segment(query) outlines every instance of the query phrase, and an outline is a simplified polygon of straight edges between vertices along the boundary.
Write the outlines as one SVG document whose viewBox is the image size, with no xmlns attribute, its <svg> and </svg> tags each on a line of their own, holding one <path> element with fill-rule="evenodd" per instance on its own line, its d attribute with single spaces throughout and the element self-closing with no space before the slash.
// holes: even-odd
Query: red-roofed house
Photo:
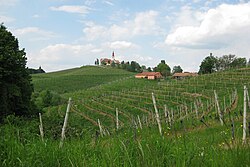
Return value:
<svg viewBox="0 0 250 167">
<path fill-rule="evenodd" d="M 146 78 L 150 80 L 158 79 L 162 78 L 162 76 L 160 72 L 143 72 L 138 74 L 137 75 L 136 73 L 135 78 Z"/>
</svg>

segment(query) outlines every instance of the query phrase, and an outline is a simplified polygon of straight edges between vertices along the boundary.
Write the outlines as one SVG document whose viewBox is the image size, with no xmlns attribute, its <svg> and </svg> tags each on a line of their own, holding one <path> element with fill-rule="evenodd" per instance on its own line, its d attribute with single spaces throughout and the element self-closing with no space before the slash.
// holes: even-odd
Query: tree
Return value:
<svg viewBox="0 0 250 167">
<path fill-rule="evenodd" d="M 216 67 L 217 61 L 216 57 L 214 57 L 214 56 L 210 54 L 210 56 L 206 57 L 201 63 L 199 71 L 199 74 L 204 74 L 211 73 L 216 71 Z"/>
<path fill-rule="evenodd" d="M 131 67 L 129 71 L 136 72 L 142 72 L 142 70 L 139 64 L 135 61 L 131 61 L 130 67 L 131 65 Z"/>
<path fill-rule="evenodd" d="M 30 74 L 36 74 L 41 73 L 45 73 L 45 72 L 41 67 L 40 65 L 39 69 L 36 69 L 28 68 Z"/>
<path fill-rule="evenodd" d="M 0 121 L 2 121 L 6 116 L 10 114 L 14 114 L 19 116 L 28 115 L 31 113 L 32 107 L 31 96 L 33 89 L 31 82 L 31 78 L 28 70 L 26 67 L 26 54 L 23 48 L 21 51 L 19 48 L 18 41 L 6 28 L 2 23 L 0 26 Z"/>
<path fill-rule="evenodd" d="M 181 67 L 179 66 L 174 66 L 172 71 L 173 75 L 175 73 L 182 73 L 183 71 Z"/>
<path fill-rule="evenodd" d="M 97 57 L 96 61 L 96 65 L 99 65 L 99 59 Z"/>
<path fill-rule="evenodd" d="M 158 64 L 156 68 L 156 71 L 161 73 L 162 75 L 162 76 L 166 77 L 166 76 L 170 75 L 171 70 L 169 66 L 165 63 L 165 60 L 161 60 L 161 63 Z"/>
<path fill-rule="evenodd" d="M 146 66 L 144 65 L 142 65 L 141 68 L 142 70 L 146 70 Z"/>
<path fill-rule="evenodd" d="M 112 61 L 111 66 L 111 67 L 115 67 L 116 65 L 114 61 Z"/>
<path fill-rule="evenodd" d="M 147 70 L 148 72 L 152 72 L 152 71 L 151 67 L 148 67 Z"/>
<path fill-rule="evenodd" d="M 236 56 L 234 55 L 230 54 L 228 55 L 224 55 L 221 57 L 217 58 L 216 67 L 217 71 L 225 70 L 232 67 L 232 63 L 236 58 Z"/>
<path fill-rule="evenodd" d="M 247 66 L 247 62 L 246 58 L 237 58 L 231 63 L 231 67 L 236 68 L 243 67 Z"/>
<path fill-rule="evenodd" d="M 218 72 L 219 71 L 226 70 L 226 69 L 233 68 L 245 67 L 247 65 L 247 61 L 246 58 L 238 58 L 234 55 L 230 54 L 228 55 L 224 55 L 221 57 L 217 58 L 216 68 Z"/>
</svg>

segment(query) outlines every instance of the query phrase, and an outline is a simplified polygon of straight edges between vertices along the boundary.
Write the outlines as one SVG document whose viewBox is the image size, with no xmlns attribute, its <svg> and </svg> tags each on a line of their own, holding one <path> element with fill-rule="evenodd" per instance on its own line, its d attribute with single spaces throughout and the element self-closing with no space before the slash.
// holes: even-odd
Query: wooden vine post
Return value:
<svg viewBox="0 0 250 167">
<path fill-rule="evenodd" d="M 194 102 L 194 104 L 196 116 L 197 120 L 199 117 L 198 112 L 198 108 L 196 102 Z"/>
<path fill-rule="evenodd" d="M 137 115 L 138 122 L 139 124 L 141 130 L 142 128 L 142 126 L 139 115 Z"/>
<path fill-rule="evenodd" d="M 152 98 L 155 111 L 156 115 L 156 119 L 157 121 L 160 134 L 161 136 L 162 134 L 162 129 L 159 116 L 158 110 L 156 105 L 155 96 L 154 98 L 154 93 L 152 93 Z"/>
<path fill-rule="evenodd" d="M 44 137 L 43 126 L 42 120 L 41 113 L 39 113 L 39 117 L 40 123 L 39 128 L 40 132 L 41 140 L 44 141 Z"/>
<path fill-rule="evenodd" d="M 218 100 L 218 96 L 217 95 L 216 90 L 214 90 L 215 100 L 217 108 L 217 109 L 219 116 L 219 118 L 222 126 L 224 124 L 223 121 L 222 115 L 219 104 Z"/>
<path fill-rule="evenodd" d="M 246 143 L 246 126 L 247 122 L 246 121 L 246 117 L 247 103 L 247 88 L 248 87 L 244 86 L 244 104 L 243 108 L 244 106 L 243 117 L 243 136 L 242 141 L 243 139 L 243 144 Z"/>
<path fill-rule="evenodd" d="M 167 107 L 168 106 L 164 105 L 164 112 L 166 125 L 168 122 L 168 116 L 167 111 Z"/>
<path fill-rule="evenodd" d="M 98 123 L 99 129 L 101 136 L 102 138 L 103 136 L 103 130 L 101 126 L 100 120 L 98 118 Z"/>
<path fill-rule="evenodd" d="M 65 133 L 68 120 L 69 113 L 71 105 L 72 100 L 70 97 L 68 103 L 65 117 L 63 127 L 62 129 L 61 140 L 59 147 L 61 148 L 63 146 L 63 142 L 65 138 Z"/>
<path fill-rule="evenodd" d="M 118 113 L 118 109 L 116 107 L 116 130 L 120 129 L 119 128 L 119 122 Z"/>
</svg>

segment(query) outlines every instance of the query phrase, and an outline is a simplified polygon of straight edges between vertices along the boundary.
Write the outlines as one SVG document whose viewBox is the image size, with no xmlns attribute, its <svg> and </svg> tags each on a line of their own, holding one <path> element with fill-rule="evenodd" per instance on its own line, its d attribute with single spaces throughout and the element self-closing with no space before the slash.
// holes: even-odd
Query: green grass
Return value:
<svg viewBox="0 0 250 167">
<path fill-rule="evenodd" d="M 43 117 L 45 137 L 45 143 L 39 139 L 38 118 L 26 121 L 12 116 L 0 128 L 0 166 L 249 166 L 250 160 L 249 133 L 246 145 L 242 145 L 242 126 L 243 94 L 243 85 L 250 87 L 250 69 L 242 69 L 216 73 L 183 80 L 151 81 L 133 78 L 133 73 L 111 68 L 89 67 L 83 67 L 54 73 L 33 75 L 33 81 L 36 91 L 47 89 L 61 94 L 65 98 L 72 97 L 73 102 L 66 133 L 66 139 L 63 147 L 59 149 L 60 135 L 67 103 L 56 106 L 50 106 L 44 109 Z M 155 95 L 158 109 L 160 114 L 163 136 L 160 136 L 156 122 L 148 112 L 154 113 L 151 95 L 153 91 Z M 214 90 L 216 90 L 219 97 L 220 110 L 225 111 L 224 115 L 225 125 L 221 127 L 218 117 L 217 111 L 214 105 Z M 83 114 L 94 121 L 100 120 L 103 128 L 108 130 L 111 134 L 101 138 L 99 128 L 83 117 L 79 113 Z M 123 124 L 117 132 L 115 129 L 115 121 L 104 113 L 108 114 L 115 118 L 116 107 L 119 111 L 119 118 Z M 173 113 L 173 119 L 171 125 L 167 123 L 164 114 L 164 107 L 165 103 L 169 111 Z M 235 139 L 232 140 L 231 117 L 235 120 Z M 136 128 L 132 120 L 139 126 L 137 115 L 141 120 L 143 128 Z M 237 92 L 237 98 L 232 105 L 232 99 L 235 88 Z M 198 116 L 196 115 L 194 102 L 197 106 Z M 84 84 L 79 86 L 79 82 Z"/>
<path fill-rule="evenodd" d="M 217 126 L 207 129 L 187 131 L 172 133 L 168 131 L 162 136 L 158 135 L 156 127 L 147 128 L 141 130 L 129 129 L 125 129 L 111 135 L 103 138 L 92 136 L 86 136 L 82 138 L 67 139 L 62 148 L 59 148 L 59 140 L 47 139 L 43 142 L 36 136 L 26 136 L 26 140 L 23 140 L 24 136 L 20 137 L 23 129 L 19 127 L 6 126 L 1 128 L 1 133 L 6 133 L 7 135 L 3 136 L 0 144 L 2 152 L 1 157 L 1 166 L 247 166 L 250 162 L 250 149 L 249 145 L 242 147 L 242 144 L 231 144 L 230 135 L 225 127 Z M 229 147 L 227 146 L 228 141 Z"/>
<path fill-rule="evenodd" d="M 102 84 L 111 82 L 117 80 L 126 78 L 134 75 L 133 73 L 125 71 L 126 70 L 114 69 L 109 67 L 103 68 L 105 67 L 88 66 L 84 66 L 84 67 L 55 72 L 43 74 L 38 74 L 32 75 L 32 80 L 34 85 L 35 91 L 41 91 L 46 89 L 59 93 L 65 93 L 72 92 L 80 90 L 85 89 Z"/>
</svg>

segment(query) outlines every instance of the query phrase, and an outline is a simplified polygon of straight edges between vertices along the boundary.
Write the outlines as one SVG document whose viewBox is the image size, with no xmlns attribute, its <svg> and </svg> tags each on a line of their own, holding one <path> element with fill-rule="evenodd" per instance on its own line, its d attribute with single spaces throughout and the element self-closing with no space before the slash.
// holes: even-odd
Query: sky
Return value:
<svg viewBox="0 0 250 167">
<path fill-rule="evenodd" d="M 18 39 L 20 48 L 25 48 L 27 59 L 27 66 L 36 69 L 40 66 L 47 72 L 55 71 L 87 65 L 93 65 L 96 58 L 111 58 L 112 52 L 115 51 L 115 58 L 121 61 L 136 61 L 141 65 L 145 65 L 148 67 L 155 67 L 161 60 L 165 60 L 170 67 L 180 65 L 184 71 L 195 72 L 199 70 L 199 66 L 203 59 L 211 53 L 215 56 L 219 57 L 223 55 L 234 54 L 238 57 L 243 57 L 250 58 L 250 2 L 246 0 L 7 0 L 0 0 L 0 23 L 4 23 L 8 30 L 12 32 Z"/>
</svg>

